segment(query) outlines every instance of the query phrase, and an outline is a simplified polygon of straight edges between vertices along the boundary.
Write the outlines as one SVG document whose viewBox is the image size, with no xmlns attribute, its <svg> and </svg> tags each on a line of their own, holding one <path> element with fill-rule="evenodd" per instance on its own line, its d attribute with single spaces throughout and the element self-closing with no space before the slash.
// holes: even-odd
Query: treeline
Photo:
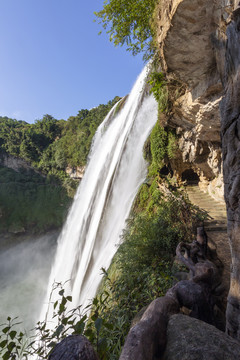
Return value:
<svg viewBox="0 0 240 360">
<path fill-rule="evenodd" d="M 42 119 L 38 120 L 33 124 L 29 124 L 23 121 L 19 121 L 5 117 L 0 117 L 0 149 L 11 155 L 21 158 L 29 162 L 34 167 L 46 174 L 55 174 L 59 176 L 59 171 L 65 171 L 67 166 L 85 166 L 92 139 L 97 128 L 112 107 L 120 98 L 116 96 L 113 100 L 109 101 L 106 105 L 101 104 L 97 107 L 90 110 L 84 109 L 80 110 L 76 116 L 71 116 L 67 121 L 63 120 L 57 120 L 50 115 L 45 115 Z"/>
<path fill-rule="evenodd" d="M 102 104 L 90 110 L 84 109 L 79 111 L 76 116 L 72 116 L 67 120 L 58 120 L 47 114 L 41 119 L 32 124 L 5 117 L 0 117 L 0 156 L 6 154 L 23 159 L 29 163 L 33 169 L 27 170 L 21 169 L 17 172 L 11 169 L 0 166 L 0 232 L 9 231 L 15 233 L 27 231 L 41 232 L 62 226 L 68 208 L 74 195 L 78 182 L 71 179 L 66 172 L 67 166 L 75 167 L 86 165 L 88 155 L 93 137 L 97 128 L 112 107 L 120 98 L 116 97 L 105 105 Z"/>
</svg>

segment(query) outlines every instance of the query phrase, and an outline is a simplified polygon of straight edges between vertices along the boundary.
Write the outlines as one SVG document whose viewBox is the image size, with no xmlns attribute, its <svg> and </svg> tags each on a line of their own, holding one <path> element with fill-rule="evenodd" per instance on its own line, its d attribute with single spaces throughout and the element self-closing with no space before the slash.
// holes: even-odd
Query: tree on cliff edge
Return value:
<svg viewBox="0 0 240 360">
<path fill-rule="evenodd" d="M 94 13 L 98 18 L 100 23 L 109 35 L 110 41 L 113 41 L 115 46 L 121 45 L 126 45 L 128 51 L 131 51 L 133 55 L 143 52 L 147 58 L 153 51 L 152 38 L 153 34 L 151 24 L 152 19 L 156 2 L 156 0 L 105 0 L 103 10 Z"/>
</svg>

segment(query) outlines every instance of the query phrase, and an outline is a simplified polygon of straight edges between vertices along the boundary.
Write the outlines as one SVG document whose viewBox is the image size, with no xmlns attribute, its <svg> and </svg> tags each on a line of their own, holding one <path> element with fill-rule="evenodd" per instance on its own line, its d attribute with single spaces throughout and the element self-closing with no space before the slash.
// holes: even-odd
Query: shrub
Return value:
<svg viewBox="0 0 240 360">
<path fill-rule="evenodd" d="M 166 156 L 167 152 L 167 133 L 161 125 L 157 122 L 152 131 L 150 136 L 150 140 L 151 146 L 150 144 L 152 158 L 152 162 L 156 164 L 160 168 Z"/>
</svg>

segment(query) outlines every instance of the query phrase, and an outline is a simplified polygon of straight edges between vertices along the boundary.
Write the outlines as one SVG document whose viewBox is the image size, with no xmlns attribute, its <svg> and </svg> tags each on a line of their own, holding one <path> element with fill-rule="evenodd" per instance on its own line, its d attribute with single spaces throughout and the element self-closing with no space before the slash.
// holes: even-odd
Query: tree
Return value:
<svg viewBox="0 0 240 360">
<path fill-rule="evenodd" d="M 156 0 L 105 0 L 103 10 L 94 13 L 98 18 L 100 23 L 109 35 L 110 41 L 113 41 L 115 46 L 122 45 L 126 45 L 128 51 L 132 51 L 133 56 L 143 51 L 146 57 L 153 52 L 152 39 L 153 34 L 150 23 L 151 23 L 156 2 Z"/>
</svg>

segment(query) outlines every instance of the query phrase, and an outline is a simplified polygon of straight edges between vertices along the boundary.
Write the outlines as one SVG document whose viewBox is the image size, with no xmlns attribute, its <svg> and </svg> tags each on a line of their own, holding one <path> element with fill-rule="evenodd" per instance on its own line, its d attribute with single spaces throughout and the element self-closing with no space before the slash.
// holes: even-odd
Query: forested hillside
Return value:
<svg viewBox="0 0 240 360">
<path fill-rule="evenodd" d="M 0 117 L 0 157 L 12 156 L 16 158 L 25 160 L 29 164 L 29 169 L 20 168 L 16 171 L 1 165 L 0 169 L 0 231 L 9 231 L 15 233 L 29 231 L 40 232 L 61 226 L 79 181 L 71 179 L 65 171 L 68 166 L 73 167 L 84 166 L 87 161 L 92 139 L 97 128 L 119 97 L 116 97 L 105 105 L 102 104 L 90 110 L 84 109 L 80 110 L 76 116 L 72 116 L 67 120 L 58 120 L 49 115 L 47 115 L 31 124 L 6 117 Z"/>
</svg>

